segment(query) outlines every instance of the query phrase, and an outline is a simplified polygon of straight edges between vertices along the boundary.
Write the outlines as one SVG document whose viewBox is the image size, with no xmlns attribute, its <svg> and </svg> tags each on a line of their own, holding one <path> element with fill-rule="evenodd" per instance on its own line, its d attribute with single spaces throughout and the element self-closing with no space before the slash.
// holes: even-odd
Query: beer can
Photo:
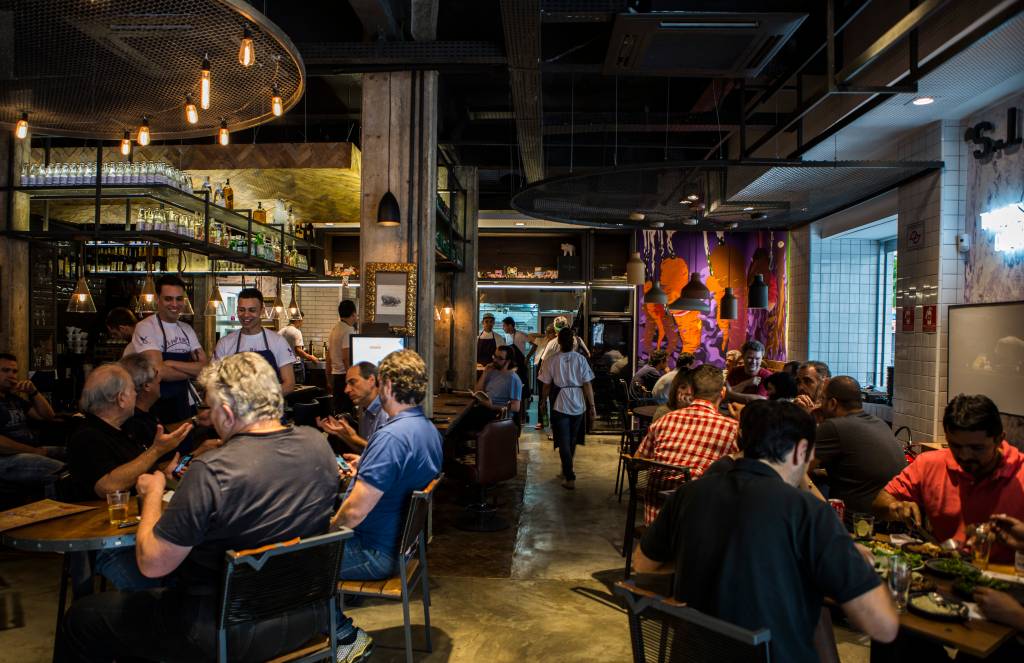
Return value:
<svg viewBox="0 0 1024 663">
<path fill-rule="evenodd" d="M 829 499 L 828 502 L 829 504 L 837 514 L 840 520 L 841 521 L 845 521 L 845 509 L 846 509 L 844 501 L 840 499 Z"/>
</svg>

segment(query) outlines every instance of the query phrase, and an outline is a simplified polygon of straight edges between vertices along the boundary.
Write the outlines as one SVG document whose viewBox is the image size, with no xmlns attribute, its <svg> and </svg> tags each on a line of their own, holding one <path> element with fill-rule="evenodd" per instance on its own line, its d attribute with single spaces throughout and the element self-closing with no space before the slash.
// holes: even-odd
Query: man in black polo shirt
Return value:
<svg viewBox="0 0 1024 663">
<path fill-rule="evenodd" d="M 830 597 L 839 603 L 852 624 L 875 639 L 887 643 L 895 638 L 899 622 L 888 592 L 858 550 L 829 505 L 798 489 L 813 453 L 815 426 L 813 419 L 796 405 L 785 402 L 755 401 L 744 408 L 740 428 L 740 446 L 744 454 L 728 471 L 711 473 L 676 490 L 640 543 L 634 560 L 636 571 L 649 572 L 668 564 L 675 570 L 674 597 L 699 610 L 748 629 L 770 628 L 772 660 L 817 663 L 813 636 L 824 598 Z"/>
<path fill-rule="evenodd" d="M 148 447 L 153 441 L 160 423 L 151 409 L 160 397 L 160 376 L 156 366 L 150 357 L 140 353 L 132 353 L 124 356 L 118 363 L 131 376 L 136 393 L 136 400 L 133 415 L 122 426 L 122 430 L 143 447 Z"/>
<path fill-rule="evenodd" d="M 137 490 L 144 499 L 135 552 L 140 571 L 152 579 L 175 573 L 174 587 L 136 592 L 110 592 L 89 596 L 74 603 L 65 620 L 69 649 L 83 660 L 214 660 L 217 656 L 216 623 L 225 552 L 230 549 L 241 550 L 327 533 L 339 486 L 338 466 L 324 436 L 313 428 L 282 426 L 284 398 L 273 367 L 256 353 L 244 352 L 210 364 L 199 376 L 213 424 L 225 444 L 194 459 L 161 516 L 165 477 L 160 471 L 138 477 Z M 229 631 L 227 648 L 233 660 L 266 660 L 297 647 L 329 629 L 329 615 L 321 605 Z"/>
</svg>

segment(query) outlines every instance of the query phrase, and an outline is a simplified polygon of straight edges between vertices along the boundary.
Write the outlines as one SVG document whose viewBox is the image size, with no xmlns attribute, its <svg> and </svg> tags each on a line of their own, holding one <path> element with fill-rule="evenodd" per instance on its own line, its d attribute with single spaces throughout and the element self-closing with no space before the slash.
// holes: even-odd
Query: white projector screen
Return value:
<svg viewBox="0 0 1024 663">
<path fill-rule="evenodd" d="M 949 307 L 948 358 L 948 395 L 950 399 L 959 394 L 983 394 L 992 399 L 1002 413 L 1024 416 L 1024 301 L 994 304 L 955 306 Z"/>
</svg>

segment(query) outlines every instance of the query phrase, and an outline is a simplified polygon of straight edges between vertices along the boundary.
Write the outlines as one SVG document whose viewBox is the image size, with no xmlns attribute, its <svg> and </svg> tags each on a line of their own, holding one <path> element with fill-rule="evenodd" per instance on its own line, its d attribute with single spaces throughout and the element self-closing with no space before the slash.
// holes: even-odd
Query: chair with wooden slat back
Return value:
<svg viewBox="0 0 1024 663">
<path fill-rule="evenodd" d="M 338 583 L 339 592 L 351 595 L 402 601 L 407 663 L 413 662 L 412 636 L 409 600 L 411 592 L 410 586 L 415 587 L 416 579 L 420 580 L 424 616 L 426 651 L 432 652 L 429 609 L 430 604 L 429 581 L 426 552 L 433 495 L 436 488 L 443 478 L 443 473 L 430 482 L 423 490 L 412 492 L 402 531 L 399 545 L 398 574 L 390 578 L 375 581 L 343 580 Z"/>
<path fill-rule="evenodd" d="M 636 521 L 637 509 L 644 509 L 649 505 L 661 505 L 665 500 L 663 492 L 669 491 L 690 480 L 691 468 L 636 457 L 629 454 L 622 454 L 629 485 L 629 496 L 623 546 L 623 553 L 626 559 L 624 575 L 627 580 L 630 576 L 634 540 L 638 532 Z"/>
<path fill-rule="evenodd" d="M 274 660 L 294 662 L 333 659 L 336 650 L 334 601 L 337 591 L 337 579 L 341 566 L 343 541 L 352 534 L 347 530 L 302 539 L 295 539 L 251 550 L 227 551 L 217 628 L 218 662 L 225 663 L 228 659 L 228 632 L 233 627 L 245 624 L 252 624 L 321 604 L 330 616 L 330 630 L 328 635 L 310 633 L 310 640 Z"/>
<path fill-rule="evenodd" d="M 764 628 L 752 631 L 703 613 L 684 604 L 638 588 L 631 582 L 618 581 L 613 590 L 626 604 L 634 663 L 769 663 L 771 632 Z"/>
</svg>

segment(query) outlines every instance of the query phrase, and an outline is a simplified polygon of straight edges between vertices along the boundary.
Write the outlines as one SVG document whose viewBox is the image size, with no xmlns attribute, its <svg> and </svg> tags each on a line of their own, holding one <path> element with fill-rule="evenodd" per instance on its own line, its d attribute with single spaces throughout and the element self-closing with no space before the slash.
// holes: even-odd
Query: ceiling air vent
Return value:
<svg viewBox="0 0 1024 663">
<path fill-rule="evenodd" d="M 755 78 L 806 18 L 807 14 L 789 13 L 657 12 L 645 14 L 620 14 L 616 17 L 603 71 L 607 75 L 638 75 L 745 78 Z"/>
</svg>

